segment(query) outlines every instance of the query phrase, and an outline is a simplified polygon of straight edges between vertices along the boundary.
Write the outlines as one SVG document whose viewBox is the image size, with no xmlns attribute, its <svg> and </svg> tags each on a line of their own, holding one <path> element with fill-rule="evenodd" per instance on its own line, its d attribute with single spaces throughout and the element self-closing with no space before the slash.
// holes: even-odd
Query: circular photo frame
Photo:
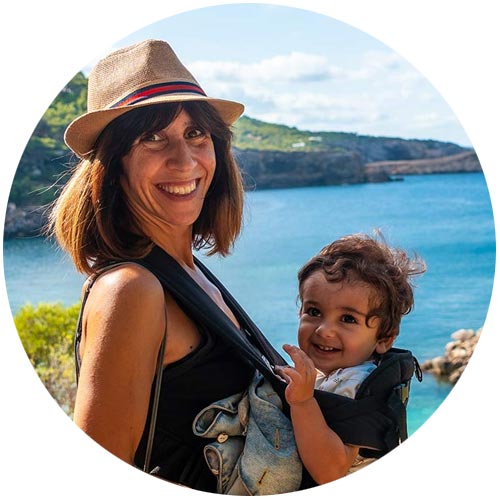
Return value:
<svg viewBox="0 0 500 500">
<path fill-rule="evenodd" d="M 413 381 L 407 412 L 410 441 L 358 474 L 323 487 L 360 492 L 357 477 L 393 476 L 385 471 L 405 460 L 415 464 L 414 451 L 425 461 L 433 442 L 446 455 L 437 441 L 447 416 L 460 412 L 463 426 L 472 401 L 485 397 L 473 387 L 479 378 L 465 369 L 469 361 L 480 369 L 473 355 L 484 328 L 488 339 L 487 316 L 492 297 L 496 250 L 492 200 L 495 186 L 488 167 L 489 156 L 473 145 L 485 143 L 473 121 L 466 131 L 446 101 L 426 77 L 389 46 L 354 26 L 365 24 L 351 12 L 337 13 L 335 9 L 321 8 L 314 12 L 293 6 L 230 3 L 165 15 L 113 43 L 103 54 L 145 39 L 166 39 L 208 94 L 245 103 L 245 114 L 234 126 L 233 146 L 245 180 L 245 227 L 230 257 L 223 259 L 198 255 L 236 297 L 278 351 L 286 343 L 298 342 L 297 270 L 327 243 L 348 234 L 381 232 L 389 244 L 417 253 L 426 261 L 427 272 L 417 280 L 414 310 L 404 319 L 395 346 L 411 350 L 424 372 L 423 382 Z M 4 231 L 5 315 L 15 316 L 7 347 L 15 353 L 10 370 L 20 370 L 32 404 L 43 407 L 42 420 L 54 432 L 83 450 L 82 462 L 89 474 L 100 473 L 104 482 L 112 474 L 121 481 L 124 465 L 92 443 L 71 422 L 76 384 L 71 353 L 73 325 L 77 320 L 82 283 L 85 279 L 53 242 L 42 236 L 49 204 L 55 199 L 76 159 L 65 146 L 61 135 L 71 119 L 85 109 L 86 82 L 92 61 L 70 79 L 42 115 L 23 150 L 22 140 L 13 154 L 18 165 L 6 194 Z M 126 495 L 142 487 L 161 492 L 165 484 L 134 474 L 123 491 Z M 66 473 L 61 455 L 66 445 L 56 445 L 55 460 Z M 419 68 L 434 69 L 440 62 L 424 63 L 415 55 Z M 455 93 L 448 100 L 467 116 Z M 388 25 L 374 23 L 373 33 L 379 36 Z M 8 445 L 17 450 L 25 449 L 17 439 Z M 384 42 L 392 41 L 395 31 L 388 30 Z M 440 72 L 433 80 L 445 89 Z M 405 54 L 415 56 L 414 49 L 405 45 Z M 44 322 L 49 315 L 53 323 L 47 326 Z M 19 397 L 10 390 L 15 404 Z"/>
</svg>

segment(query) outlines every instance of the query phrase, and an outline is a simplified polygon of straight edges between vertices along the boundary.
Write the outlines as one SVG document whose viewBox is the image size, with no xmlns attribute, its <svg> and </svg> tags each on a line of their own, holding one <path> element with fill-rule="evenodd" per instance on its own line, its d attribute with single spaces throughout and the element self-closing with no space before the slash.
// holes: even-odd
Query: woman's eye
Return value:
<svg viewBox="0 0 500 500">
<path fill-rule="evenodd" d="M 166 138 L 159 133 L 152 133 L 145 135 L 140 139 L 140 143 L 141 143 L 148 149 L 156 151 L 157 150 L 162 150 L 168 143 Z"/>
<path fill-rule="evenodd" d="M 163 140 L 162 136 L 160 134 L 156 133 L 153 133 L 148 135 L 143 138 L 143 141 L 148 142 L 158 142 Z"/>
<path fill-rule="evenodd" d="M 345 323 L 357 323 L 355 317 L 349 314 L 344 314 L 346 315 L 342 315 L 341 321 Z"/>
<path fill-rule="evenodd" d="M 313 317 L 317 317 L 320 316 L 321 313 L 319 309 L 314 307 L 310 307 L 306 309 L 306 314 Z"/>
<path fill-rule="evenodd" d="M 203 130 L 200 128 L 195 128 L 197 127 L 190 129 L 187 134 L 188 137 L 191 138 L 203 137 L 208 134 Z"/>
</svg>

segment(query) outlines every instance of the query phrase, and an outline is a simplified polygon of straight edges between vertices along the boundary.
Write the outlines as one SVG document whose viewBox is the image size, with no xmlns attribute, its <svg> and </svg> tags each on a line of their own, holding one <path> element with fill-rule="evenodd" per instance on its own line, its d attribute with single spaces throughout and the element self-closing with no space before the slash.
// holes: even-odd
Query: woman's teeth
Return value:
<svg viewBox="0 0 500 500">
<path fill-rule="evenodd" d="M 189 183 L 184 185 L 174 185 L 164 184 L 158 185 L 159 188 L 170 194 L 181 196 L 191 194 L 196 188 L 197 182 L 194 180 Z"/>
</svg>

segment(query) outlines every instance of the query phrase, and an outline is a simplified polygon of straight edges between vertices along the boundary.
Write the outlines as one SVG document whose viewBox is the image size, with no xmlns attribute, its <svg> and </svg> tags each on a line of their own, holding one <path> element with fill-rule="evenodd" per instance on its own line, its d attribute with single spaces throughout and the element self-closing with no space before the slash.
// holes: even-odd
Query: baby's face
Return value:
<svg viewBox="0 0 500 500">
<path fill-rule="evenodd" d="M 327 374 L 337 369 L 357 365 L 369 359 L 375 352 L 382 354 L 390 348 L 394 338 L 377 340 L 377 335 L 379 324 L 379 318 L 372 317 L 367 324 L 366 317 L 370 310 L 370 298 L 373 294 L 373 289 L 367 284 L 360 282 L 343 282 L 333 283 L 328 281 L 322 271 L 317 271 L 310 275 L 302 285 L 302 303 L 298 336 L 299 347 L 312 359 L 317 369 Z"/>
</svg>

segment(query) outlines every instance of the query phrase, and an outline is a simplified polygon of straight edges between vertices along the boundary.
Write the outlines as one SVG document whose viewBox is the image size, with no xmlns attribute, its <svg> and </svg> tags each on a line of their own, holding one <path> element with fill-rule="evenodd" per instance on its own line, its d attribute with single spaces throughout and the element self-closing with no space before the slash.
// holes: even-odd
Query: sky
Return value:
<svg viewBox="0 0 500 500">
<path fill-rule="evenodd" d="M 96 61 L 111 50 L 149 38 L 158 38 L 169 42 L 181 60 L 195 76 L 208 95 L 235 100 L 245 104 L 247 116 L 269 122 L 293 126 L 303 130 L 352 132 L 367 135 L 440 140 L 471 147 L 471 142 L 450 107 L 424 76 L 394 50 L 366 33 L 331 17 L 297 8 L 265 4 L 234 4 L 202 8 L 164 18 L 130 34 L 102 52 L 83 69 L 86 74 Z"/>
</svg>

